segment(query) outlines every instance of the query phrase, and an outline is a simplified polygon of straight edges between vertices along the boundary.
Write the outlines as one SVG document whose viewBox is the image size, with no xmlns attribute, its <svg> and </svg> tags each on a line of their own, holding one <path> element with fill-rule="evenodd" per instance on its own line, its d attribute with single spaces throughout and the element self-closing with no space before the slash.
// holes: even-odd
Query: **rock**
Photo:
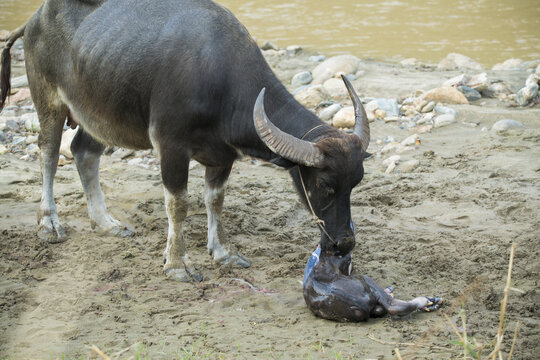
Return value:
<svg viewBox="0 0 540 360">
<path fill-rule="evenodd" d="M 384 119 L 387 115 L 386 111 L 385 111 L 381 109 L 378 109 L 374 112 L 375 118 L 382 119 Z"/>
<path fill-rule="evenodd" d="M 423 96 L 424 99 L 431 101 L 450 103 L 457 104 L 468 104 L 468 101 L 464 95 L 460 92 L 454 88 L 450 87 L 439 87 L 441 88 L 436 88 L 426 92 Z"/>
<path fill-rule="evenodd" d="M 348 97 L 348 92 L 342 79 L 334 78 L 330 78 L 324 82 L 323 86 L 333 99 L 343 99 Z"/>
<path fill-rule="evenodd" d="M 538 85 L 539 83 L 540 78 L 535 74 L 530 74 L 532 75 L 529 75 L 526 81 L 525 87 L 534 87 L 534 85 Z"/>
<path fill-rule="evenodd" d="M 449 107 L 447 107 L 440 105 L 436 105 L 434 109 L 435 112 L 439 114 L 449 114 L 453 115 L 457 117 L 457 111 Z"/>
<path fill-rule="evenodd" d="M 5 121 L 5 128 L 12 131 L 18 131 L 20 130 L 20 126 L 19 126 L 18 122 L 12 119 L 9 119 Z"/>
<path fill-rule="evenodd" d="M 415 159 L 413 159 L 404 162 L 400 164 L 401 171 L 404 173 L 409 173 L 413 171 L 418 167 L 420 163 L 419 160 Z"/>
<path fill-rule="evenodd" d="M 383 160 L 382 165 L 385 167 L 389 166 L 391 163 L 395 163 L 400 161 L 401 157 L 400 155 L 394 155 L 387 158 L 388 159 Z"/>
<path fill-rule="evenodd" d="M 384 154 L 393 151 L 399 147 L 401 143 L 397 142 L 390 142 L 384 146 L 380 151 L 381 154 Z"/>
<path fill-rule="evenodd" d="M 12 139 L 11 143 L 13 146 L 18 145 L 22 145 L 26 144 L 26 139 L 28 139 L 24 136 L 16 136 Z"/>
<path fill-rule="evenodd" d="M 69 128 L 62 134 L 62 138 L 60 148 L 60 154 L 64 156 L 69 159 L 73 159 L 73 155 L 70 148 L 71 144 L 72 141 L 78 130 Z"/>
<path fill-rule="evenodd" d="M 62 166 L 66 165 L 67 161 L 66 162 L 66 157 L 63 155 L 59 155 L 58 164 L 58 166 Z"/>
<path fill-rule="evenodd" d="M 401 61 L 400 62 L 401 65 L 405 67 L 410 67 L 418 65 L 419 63 L 416 58 L 408 58 Z"/>
<path fill-rule="evenodd" d="M 7 138 L 6 134 L 2 131 L 0 129 L 0 143 L 4 143 L 7 139 Z"/>
<path fill-rule="evenodd" d="M 464 55 L 456 53 L 451 53 L 438 64 L 438 70 L 453 70 L 457 68 L 465 68 L 475 70 L 483 70 L 482 66 L 478 63 L 470 58 Z"/>
<path fill-rule="evenodd" d="M 326 91 L 322 85 L 311 85 L 302 89 L 295 94 L 294 98 L 304 106 L 308 108 L 315 108 L 318 104 L 322 102 L 330 99 L 330 95 Z"/>
<path fill-rule="evenodd" d="M 414 134 L 402 140 L 401 145 L 404 146 L 416 145 L 416 142 L 420 139 L 418 134 Z"/>
<path fill-rule="evenodd" d="M 26 113 L 28 114 L 23 114 L 21 117 L 21 121 L 24 122 L 24 127 L 25 127 L 27 131 L 34 132 L 39 132 L 40 128 L 40 123 L 38 118 L 37 113 Z"/>
<path fill-rule="evenodd" d="M 26 142 L 28 144 L 33 144 L 38 142 L 38 136 L 34 135 L 32 135 L 27 137 Z"/>
<path fill-rule="evenodd" d="M 456 118 L 454 115 L 450 114 L 446 114 L 438 116 L 434 119 L 433 125 L 436 129 L 437 128 L 449 125 L 456 122 Z"/>
<path fill-rule="evenodd" d="M 28 79 L 26 75 L 21 75 L 23 76 L 16 77 L 11 79 L 11 88 L 16 89 L 14 88 L 28 87 Z"/>
<path fill-rule="evenodd" d="M 139 165 L 143 164 L 144 160 L 140 158 L 133 158 L 128 161 L 129 166 L 130 165 Z"/>
<path fill-rule="evenodd" d="M 6 107 L 2 112 L 2 116 L 5 117 L 17 117 L 18 114 L 16 110 L 8 110 Z"/>
<path fill-rule="evenodd" d="M 459 86 L 464 85 L 470 80 L 469 76 L 465 74 L 462 74 L 447 80 L 443 83 L 444 88 L 445 87 L 455 87 Z"/>
<path fill-rule="evenodd" d="M 486 90 L 482 91 L 482 96 L 492 98 L 497 98 L 504 94 L 504 95 L 508 95 L 512 94 L 512 91 L 502 82 L 496 82 L 491 84 L 490 84 Z"/>
<path fill-rule="evenodd" d="M 324 121 L 329 121 L 341 108 L 342 110 L 342 105 L 340 104 L 334 104 L 327 107 L 319 113 L 319 118 Z"/>
<path fill-rule="evenodd" d="M 387 116 L 399 116 L 399 106 L 396 100 L 394 99 L 381 98 L 377 98 L 372 101 L 372 102 L 368 103 L 368 105 L 373 102 L 376 105 L 376 108 L 380 109 L 385 111 Z"/>
<path fill-rule="evenodd" d="M 269 41 L 264 41 L 266 42 L 263 42 L 261 46 L 260 45 L 261 50 L 276 50 L 276 52 L 279 48 L 276 45 Z"/>
<path fill-rule="evenodd" d="M 294 75 L 291 81 L 291 85 L 294 87 L 297 87 L 309 84 L 312 80 L 313 79 L 311 73 L 307 71 L 303 71 Z"/>
<path fill-rule="evenodd" d="M 18 92 L 15 94 L 9 97 L 8 99 L 9 104 L 16 104 L 25 100 L 27 100 L 31 99 L 30 89 L 26 88 L 20 88 Z"/>
<path fill-rule="evenodd" d="M 474 89 L 467 86 L 458 86 L 457 89 L 459 91 L 466 97 L 468 101 L 474 101 L 478 100 L 482 98 L 482 96 L 479 92 Z"/>
<path fill-rule="evenodd" d="M 321 62 L 325 60 L 326 60 L 326 56 L 322 55 L 314 55 L 312 56 L 311 56 L 307 59 L 311 62 Z"/>
<path fill-rule="evenodd" d="M 383 119 L 385 123 L 394 122 L 398 122 L 402 119 L 398 116 L 384 116 Z M 383 111 L 384 113 L 384 110 L 377 109 L 379 110 L 376 111 Z"/>
<path fill-rule="evenodd" d="M 33 143 L 35 144 L 30 144 L 26 149 L 27 154 L 34 155 L 38 154 L 40 151 L 40 150 L 37 144 Z"/>
<path fill-rule="evenodd" d="M 119 148 L 111 154 L 111 157 L 119 159 L 124 159 L 134 154 L 134 150 L 131 149 Z"/>
<path fill-rule="evenodd" d="M 523 64 L 523 60 L 514 58 L 506 60 L 502 63 L 495 64 L 492 68 L 492 70 L 518 70 L 520 69 L 522 64 Z"/>
<path fill-rule="evenodd" d="M 337 128 L 353 128 L 355 124 L 355 120 L 354 107 L 352 106 L 348 106 L 341 109 L 335 114 L 333 118 L 332 125 Z"/>
<path fill-rule="evenodd" d="M 492 127 L 492 131 L 496 131 L 496 132 L 509 130 L 510 129 L 522 128 L 525 126 L 520 122 L 515 120 L 509 119 L 504 119 L 496 122 Z"/>
<path fill-rule="evenodd" d="M 5 145 L 4 145 L 0 143 L 0 155 L 6 154 L 8 151 L 8 150 Z"/>
<path fill-rule="evenodd" d="M 536 67 L 536 72 L 535 70 L 536 75 L 540 77 L 540 64 Z"/>
<path fill-rule="evenodd" d="M 489 84 L 487 77 L 487 74 L 485 72 L 472 76 L 466 85 L 471 88 L 479 92 L 486 90 L 488 88 Z"/>
<path fill-rule="evenodd" d="M 432 101 L 426 104 L 426 105 L 422 107 L 420 112 L 423 113 L 427 113 L 433 111 L 434 107 L 435 107 L 436 103 L 435 101 Z"/>
<path fill-rule="evenodd" d="M 313 69 L 312 73 L 313 79 L 313 84 L 321 84 L 330 78 L 334 77 L 338 74 L 354 74 L 358 69 L 360 61 L 358 58 L 352 55 L 338 55 L 330 58 L 326 60 Z"/>
<path fill-rule="evenodd" d="M 517 103 L 521 106 L 525 106 L 538 94 L 538 90 L 539 88 L 537 84 L 533 84 L 533 86 L 529 87 L 524 87 L 518 91 L 516 98 Z"/>
<path fill-rule="evenodd" d="M 290 54 L 295 55 L 301 52 L 302 51 L 302 47 L 298 45 L 291 45 L 286 47 L 286 51 Z"/>
</svg>

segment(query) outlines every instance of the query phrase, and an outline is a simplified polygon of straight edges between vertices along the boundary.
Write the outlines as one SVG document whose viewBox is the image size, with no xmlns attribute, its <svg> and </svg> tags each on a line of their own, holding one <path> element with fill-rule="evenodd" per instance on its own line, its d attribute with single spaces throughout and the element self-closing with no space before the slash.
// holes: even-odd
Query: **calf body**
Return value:
<svg viewBox="0 0 540 360">
<path fill-rule="evenodd" d="M 39 219 L 39 235 L 51 242 L 65 241 L 66 236 L 58 217 L 53 194 L 53 183 L 62 131 L 65 120 L 80 127 L 71 147 L 87 199 L 91 221 L 104 232 L 128 236 L 129 230 L 108 214 L 99 182 L 99 159 L 106 144 L 135 149 L 154 148 L 159 156 L 169 226 L 164 269 L 168 276 L 180 280 L 201 279 L 188 259 L 183 233 L 183 223 L 187 213 L 187 187 L 189 160 L 194 159 L 206 166 L 205 202 L 208 215 L 208 250 L 216 261 L 249 266 L 249 261 L 235 250 L 223 235 L 220 213 L 223 206 L 224 188 L 234 161 L 242 154 L 273 162 L 290 169 L 296 187 L 301 190 L 301 182 L 308 189 L 299 194 L 304 201 L 309 194 L 315 213 L 325 225 L 321 235 L 321 244 L 326 250 L 338 253 L 350 251 L 354 245 L 354 234 L 350 226 L 350 192 L 363 176 L 362 162 L 369 139 L 369 126 L 363 109 L 351 85 L 347 83 L 357 110 L 355 134 L 349 135 L 329 127 L 295 101 L 274 75 L 248 32 L 229 11 L 209 0 L 120 0 L 110 1 L 88 0 L 47 0 L 28 22 L 24 30 L 11 36 L 11 44 L 17 36 L 24 35 L 26 66 L 30 89 L 41 124 L 40 144 L 43 188 Z M 5 73 L 10 43 L 3 52 Z M 7 95 L 3 90 L 2 103 Z"/>
</svg>

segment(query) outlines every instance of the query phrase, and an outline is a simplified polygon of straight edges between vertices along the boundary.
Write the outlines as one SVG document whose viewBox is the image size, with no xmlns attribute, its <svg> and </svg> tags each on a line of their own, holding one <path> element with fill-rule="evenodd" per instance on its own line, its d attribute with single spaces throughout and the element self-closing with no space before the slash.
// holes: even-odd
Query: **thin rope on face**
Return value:
<svg viewBox="0 0 540 360">
<path fill-rule="evenodd" d="M 333 239 L 328 233 L 326 230 L 325 224 L 324 220 L 320 219 L 315 213 L 312 206 L 305 186 L 301 172 L 300 167 L 298 167 L 299 175 L 302 187 L 308 204 L 313 216 L 314 221 L 315 221 L 320 229 L 325 233 L 328 238 L 333 244 L 337 246 L 336 242 Z"/>
</svg>

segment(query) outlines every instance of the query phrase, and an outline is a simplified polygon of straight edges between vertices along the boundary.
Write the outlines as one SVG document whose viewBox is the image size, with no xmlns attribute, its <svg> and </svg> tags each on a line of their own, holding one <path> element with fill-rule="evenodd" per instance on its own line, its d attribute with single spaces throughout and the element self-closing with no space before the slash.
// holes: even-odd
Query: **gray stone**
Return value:
<svg viewBox="0 0 540 360">
<path fill-rule="evenodd" d="M 414 134 L 410 136 L 401 141 L 401 145 L 404 146 L 416 145 L 416 141 L 419 140 L 419 136 L 418 134 Z"/>
<path fill-rule="evenodd" d="M 294 75 L 291 81 L 291 84 L 293 87 L 297 87 L 309 84 L 313 79 L 311 73 L 307 71 L 303 71 Z"/>
<path fill-rule="evenodd" d="M 458 68 L 465 68 L 475 70 L 481 70 L 483 69 L 481 65 L 472 59 L 464 55 L 456 53 L 451 53 L 437 65 L 440 70 L 452 70 Z"/>
<path fill-rule="evenodd" d="M 508 95 L 512 94 L 512 91 L 502 82 L 495 82 L 491 84 L 490 84 L 486 90 L 482 91 L 482 96 L 492 98 L 497 98 L 503 94 Z"/>
<path fill-rule="evenodd" d="M 27 131 L 34 132 L 39 132 L 40 128 L 40 125 L 37 113 L 26 113 L 28 114 L 23 114 L 21 117 L 21 121 L 24 122 L 24 127 L 25 127 Z"/>
<path fill-rule="evenodd" d="M 423 106 L 420 112 L 423 113 L 427 113 L 433 111 L 434 108 L 436 104 L 434 101 L 432 101 Z"/>
<path fill-rule="evenodd" d="M 415 58 L 408 58 L 401 61 L 400 60 L 400 64 L 405 67 L 410 67 L 415 66 L 419 64 L 418 60 Z"/>
<path fill-rule="evenodd" d="M 335 77 L 340 74 L 348 74 L 355 73 L 358 69 L 360 61 L 358 58 L 352 55 L 338 55 L 330 58 L 326 60 L 313 69 L 312 74 L 314 80 L 313 81 L 314 84 L 321 84 L 330 78 Z"/>
<path fill-rule="evenodd" d="M 327 107 L 323 110 L 321 112 L 319 115 L 319 118 L 324 121 L 329 121 L 342 107 L 342 105 L 337 103 Z"/>
<path fill-rule="evenodd" d="M 6 134 L 2 131 L 0 131 L 0 143 L 4 143 L 7 139 L 7 138 Z"/>
<path fill-rule="evenodd" d="M 437 117 L 435 119 L 433 123 L 433 127 L 437 128 L 445 126 L 452 124 L 456 122 L 456 118 L 454 115 L 450 114 L 445 114 Z"/>
<path fill-rule="evenodd" d="M 457 111 L 449 107 L 444 106 L 440 105 L 436 105 L 434 109 L 435 112 L 439 114 L 449 114 L 455 116 L 457 116 Z"/>
<path fill-rule="evenodd" d="M 535 74 L 530 74 L 526 80 L 526 82 L 525 86 L 531 88 L 535 86 L 533 85 L 538 85 L 539 83 L 539 77 Z"/>
<path fill-rule="evenodd" d="M 394 99 L 380 98 L 378 98 L 374 100 L 376 102 L 377 108 L 385 111 L 386 112 L 386 116 L 390 117 L 394 117 L 399 116 L 399 106 L 396 100 Z"/>
<path fill-rule="evenodd" d="M 302 51 L 302 47 L 298 45 L 289 45 L 291 46 L 287 46 L 286 50 L 289 54 L 294 55 L 295 55 L 301 52 Z"/>
<path fill-rule="evenodd" d="M 27 154 L 34 155 L 38 154 L 40 150 L 37 144 L 33 143 L 33 144 L 28 145 L 26 149 Z"/>
<path fill-rule="evenodd" d="M 12 119 L 8 119 L 10 120 L 6 120 L 5 125 L 6 129 L 13 131 L 18 131 L 20 130 L 20 126 L 19 126 L 18 122 Z"/>
<path fill-rule="evenodd" d="M 520 122 L 515 120 L 509 119 L 498 120 L 492 127 L 492 130 L 497 132 L 502 131 L 508 130 L 511 129 L 522 128 L 525 126 Z"/>
<path fill-rule="evenodd" d="M 471 88 L 475 90 L 480 92 L 485 90 L 488 88 L 489 84 L 487 77 L 487 73 L 483 72 L 475 75 L 470 78 L 466 85 Z"/>
<path fill-rule="evenodd" d="M 1 144 L 0 145 L 0 155 L 2 155 L 8 152 L 8 150 L 5 145 Z"/>
<path fill-rule="evenodd" d="M 458 86 L 457 89 L 464 94 L 468 101 L 474 101 L 478 100 L 482 98 L 482 96 L 479 92 L 474 89 L 467 86 Z"/>
<path fill-rule="evenodd" d="M 330 78 L 323 83 L 323 86 L 327 92 L 331 95 L 331 97 L 337 100 L 338 99 L 343 99 L 348 98 L 348 93 L 344 83 L 342 79 L 334 78 Z"/>
<path fill-rule="evenodd" d="M 517 101 L 520 106 L 524 106 L 528 105 L 531 100 L 538 94 L 538 90 L 539 88 L 537 84 L 532 84 L 532 86 L 530 87 L 524 87 L 518 91 L 516 98 Z"/>
<path fill-rule="evenodd" d="M 276 50 L 276 52 L 279 48 L 276 45 L 269 41 L 266 41 L 259 47 L 263 50 Z"/>
<path fill-rule="evenodd" d="M 402 172 L 405 173 L 409 173 L 414 171 L 420 164 L 419 160 L 415 159 L 413 159 L 401 163 L 400 166 Z"/>
<path fill-rule="evenodd" d="M 310 85 L 305 87 L 301 90 L 297 92 L 294 97 L 300 103 L 307 108 L 314 108 L 320 103 L 324 101 L 329 100 L 330 96 L 326 91 L 322 85 Z"/>
<path fill-rule="evenodd" d="M 332 125 L 337 128 L 353 128 L 355 124 L 355 115 L 353 106 L 349 106 L 341 109 L 335 114 L 333 118 Z"/>
<path fill-rule="evenodd" d="M 2 112 L 2 116 L 5 117 L 17 117 L 18 114 L 16 110 L 14 109 L 4 109 Z"/>
<path fill-rule="evenodd" d="M 36 135 L 30 135 L 32 136 L 28 136 L 26 140 L 26 143 L 29 144 L 37 143 L 38 141 L 38 136 Z"/>
<path fill-rule="evenodd" d="M 14 88 L 28 87 L 28 79 L 26 75 L 21 75 L 23 76 L 16 77 L 11 79 L 11 87 Z"/>
<path fill-rule="evenodd" d="M 469 76 L 465 74 L 462 74 L 447 80 L 443 83 L 443 86 L 448 87 L 454 87 L 464 85 L 470 80 Z"/>
<path fill-rule="evenodd" d="M 311 62 L 321 62 L 325 60 L 326 60 L 326 56 L 322 55 L 314 55 L 312 56 L 311 56 L 307 59 Z"/>
<path fill-rule="evenodd" d="M 506 60 L 502 63 L 495 64 L 492 68 L 492 70 L 519 70 L 523 64 L 523 60 L 514 58 Z"/>
<path fill-rule="evenodd" d="M 540 64 L 536 67 L 536 71 L 535 72 L 537 75 L 538 76 L 540 77 Z"/>
<path fill-rule="evenodd" d="M 11 143 L 13 146 L 16 145 L 24 145 L 26 142 L 26 137 L 22 136 L 16 136 L 12 139 Z"/>
</svg>

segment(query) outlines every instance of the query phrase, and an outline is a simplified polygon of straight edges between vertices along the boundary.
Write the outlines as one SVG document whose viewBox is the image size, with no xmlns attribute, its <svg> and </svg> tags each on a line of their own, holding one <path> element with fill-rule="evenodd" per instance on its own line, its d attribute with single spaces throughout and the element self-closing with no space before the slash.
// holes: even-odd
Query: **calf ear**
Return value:
<svg viewBox="0 0 540 360">
<path fill-rule="evenodd" d="M 298 165 L 288 160 L 281 157 L 276 157 L 272 159 L 269 161 L 276 165 L 283 168 L 288 169 L 292 168 L 292 167 Z"/>
<path fill-rule="evenodd" d="M 370 158 L 372 155 L 372 153 L 366 152 L 363 153 L 363 158 L 364 160 Z"/>
</svg>

